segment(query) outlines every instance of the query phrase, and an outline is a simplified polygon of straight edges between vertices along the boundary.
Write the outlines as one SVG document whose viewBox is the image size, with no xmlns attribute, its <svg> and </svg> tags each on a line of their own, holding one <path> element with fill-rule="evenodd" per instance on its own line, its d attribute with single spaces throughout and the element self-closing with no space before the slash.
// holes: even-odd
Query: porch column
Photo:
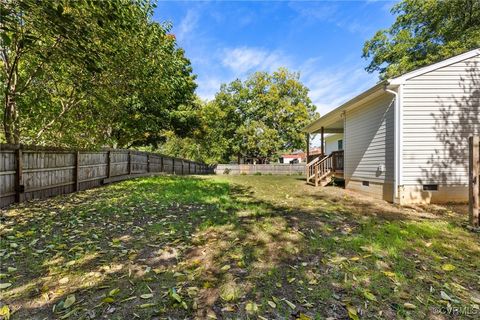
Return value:
<svg viewBox="0 0 480 320">
<path fill-rule="evenodd" d="M 310 153 L 310 134 L 308 133 L 306 133 L 306 163 L 310 162 L 309 161 Z"/>
<path fill-rule="evenodd" d="M 324 128 L 322 125 L 321 130 L 321 154 L 323 157 L 325 152 L 324 147 Z"/>
</svg>

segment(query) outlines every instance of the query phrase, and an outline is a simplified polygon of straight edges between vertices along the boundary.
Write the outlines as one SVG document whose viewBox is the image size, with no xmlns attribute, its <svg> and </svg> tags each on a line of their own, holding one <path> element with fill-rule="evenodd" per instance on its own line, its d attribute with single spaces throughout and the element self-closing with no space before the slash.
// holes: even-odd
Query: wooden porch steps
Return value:
<svg viewBox="0 0 480 320">
<path fill-rule="evenodd" d="M 320 186 L 324 187 L 331 182 L 332 178 L 343 178 L 343 164 L 344 162 L 343 151 L 336 151 L 328 155 L 322 155 L 318 157 L 307 163 L 306 168 L 306 179 L 307 183 L 316 186 Z"/>
</svg>

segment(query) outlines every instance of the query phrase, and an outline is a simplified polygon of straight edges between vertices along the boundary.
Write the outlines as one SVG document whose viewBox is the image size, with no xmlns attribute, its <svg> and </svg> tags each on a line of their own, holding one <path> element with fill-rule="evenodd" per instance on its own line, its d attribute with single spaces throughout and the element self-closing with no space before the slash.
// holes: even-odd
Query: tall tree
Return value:
<svg viewBox="0 0 480 320">
<path fill-rule="evenodd" d="M 214 100 L 203 104 L 196 114 L 200 122 L 195 134 L 183 143 L 173 135 L 163 147 L 166 152 L 174 152 L 175 146 L 180 147 L 175 155 L 182 156 L 189 155 L 209 163 L 228 162 L 243 157 L 256 159 L 261 162 L 270 160 L 279 150 L 305 148 L 305 136 L 300 130 L 318 115 L 315 111 L 315 107 L 308 96 L 308 89 L 299 80 L 299 74 L 290 72 L 286 69 L 282 68 L 271 74 L 264 72 L 257 72 L 244 81 L 238 80 L 222 85 Z"/>
<path fill-rule="evenodd" d="M 394 77 L 412 70 L 479 47 L 480 43 L 480 1 L 476 0 L 404 0 L 393 6 L 391 13 L 397 16 L 396 20 L 390 28 L 378 31 L 373 37 L 364 44 L 363 57 L 371 60 L 366 70 L 370 72 L 380 71 L 380 78 Z"/>
<path fill-rule="evenodd" d="M 164 139 L 158 133 L 168 128 L 189 131 L 185 123 L 190 125 L 195 122 L 185 120 L 194 97 L 195 82 L 190 63 L 176 43 L 175 37 L 169 33 L 171 26 L 152 21 L 153 6 L 149 0 L 108 0 L 104 1 L 70 0 L 39 1 L 35 0 L 6 0 L 1 2 L 0 41 L 0 56 L 2 88 L 0 95 L 4 103 L 0 113 L 3 117 L 2 125 L 6 142 L 91 147 L 109 145 L 123 147 L 156 144 Z"/>
<path fill-rule="evenodd" d="M 109 36 L 114 28 L 110 29 L 104 26 L 113 26 L 116 21 L 133 7 L 122 6 L 120 2 L 114 1 L 105 1 L 102 6 L 86 1 L 46 1 L 24 0 L 7 0 L 1 2 L 0 13 L 0 34 L 1 40 L 0 47 L 2 70 L 1 76 L 3 87 L 3 125 L 6 141 L 10 143 L 20 143 L 21 123 L 19 101 L 28 94 L 33 86 L 38 85 L 37 79 L 50 67 L 58 69 L 64 78 L 68 73 L 63 68 L 67 65 L 80 67 L 84 73 L 95 73 L 100 67 L 102 49 L 100 41 Z M 60 101 L 69 109 L 75 102 L 70 101 Z M 67 94 L 68 98 L 75 94 Z"/>
</svg>

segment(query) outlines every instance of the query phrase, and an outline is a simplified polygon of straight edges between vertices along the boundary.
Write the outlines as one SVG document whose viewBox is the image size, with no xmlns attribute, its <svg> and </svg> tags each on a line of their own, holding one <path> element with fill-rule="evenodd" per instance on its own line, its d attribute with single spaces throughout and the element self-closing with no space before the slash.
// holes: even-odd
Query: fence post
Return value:
<svg viewBox="0 0 480 320">
<path fill-rule="evenodd" d="M 22 202 L 24 197 L 25 188 L 23 184 L 23 159 L 22 150 L 20 148 L 16 149 L 15 156 L 16 169 L 15 180 L 15 202 Z"/>
<path fill-rule="evenodd" d="M 111 176 L 111 151 L 108 151 L 107 154 L 107 178 L 110 178 Z"/>
<path fill-rule="evenodd" d="M 470 166 L 469 175 L 469 214 L 470 222 L 474 227 L 478 227 L 480 224 L 480 217 L 479 213 L 480 209 L 480 188 L 479 184 L 480 168 L 480 136 L 474 136 L 469 138 L 469 162 Z"/>
<path fill-rule="evenodd" d="M 132 162 L 131 151 L 129 151 L 128 154 L 128 175 L 131 175 L 132 171 Z"/>
<path fill-rule="evenodd" d="M 79 191 L 79 163 L 80 153 L 81 152 L 77 151 L 75 153 L 75 161 L 74 178 L 74 191 Z"/>
<path fill-rule="evenodd" d="M 151 154 L 147 153 L 147 173 L 150 173 L 150 155 Z"/>
<path fill-rule="evenodd" d="M 181 175 L 184 175 L 184 161 L 182 158 L 181 163 Z"/>
<path fill-rule="evenodd" d="M 175 158 L 172 158 L 172 173 L 175 174 Z"/>
</svg>

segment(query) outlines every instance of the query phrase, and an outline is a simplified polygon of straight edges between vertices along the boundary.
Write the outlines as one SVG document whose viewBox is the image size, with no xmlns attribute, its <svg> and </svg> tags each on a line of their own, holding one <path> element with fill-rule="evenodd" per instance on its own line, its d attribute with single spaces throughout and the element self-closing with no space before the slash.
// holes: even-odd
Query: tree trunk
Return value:
<svg viewBox="0 0 480 320">
<path fill-rule="evenodd" d="M 13 87 L 7 88 L 5 95 L 5 107 L 3 123 L 4 127 L 6 142 L 10 144 L 18 144 L 20 139 L 19 127 L 18 120 L 18 113 L 16 101 L 15 96 L 15 86 L 11 86 Z"/>
</svg>

